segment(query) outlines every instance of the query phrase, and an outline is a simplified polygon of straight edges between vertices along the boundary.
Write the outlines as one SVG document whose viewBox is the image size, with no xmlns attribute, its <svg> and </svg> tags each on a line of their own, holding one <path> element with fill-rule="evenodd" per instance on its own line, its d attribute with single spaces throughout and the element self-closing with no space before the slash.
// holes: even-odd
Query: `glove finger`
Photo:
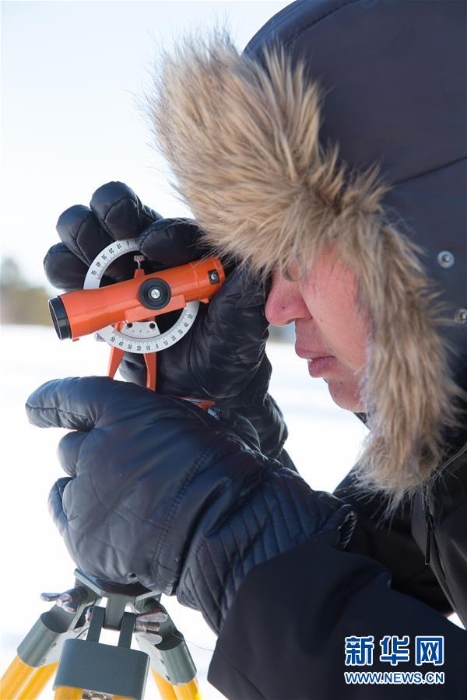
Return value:
<svg viewBox="0 0 467 700">
<path fill-rule="evenodd" d="M 98 219 L 94 215 L 90 208 L 83 205 L 74 205 L 62 213 L 58 220 L 56 228 L 62 242 L 68 247 L 70 251 L 88 267 L 102 249 L 109 245 L 113 240 L 105 230 L 100 227 Z"/>
<path fill-rule="evenodd" d="M 43 263 L 45 272 L 48 280 L 53 286 L 65 291 L 70 291 L 82 288 L 88 267 L 83 261 L 79 258 L 63 243 L 58 243 L 50 248 L 45 257 Z"/>
<path fill-rule="evenodd" d="M 193 350 L 196 354 L 196 361 L 191 364 L 203 373 L 202 385 L 208 388 L 213 398 L 220 399 L 238 395 L 248 385 L 264 362 L 265 354 L 265 345 L 268 335 L 268 323 L 264 315 L 265 287 L 263 283 L 253 279 L 244 269 L 237 269 L 230 276 L 210 303 L 200 323 L 195 326 L 196 340 L 193 344 Z M 228 382 L 222 382 L 222 377 L 228 367 Z"/>
<path fill-rule="evenodd" d="M 125 382 L 117 381 L 110 378 L 93 376 L 95 377 L 78 377 L 53 380 L 45 383 L 33 392 L 26 402 L 26 412 L 30 423 L 38 427 L 58 427 L 70 430 L 91 431 L 95 426 L 106 430 L 115 418 L 115 405 L 121 407 L 118 413 L 121 418 L 133 415 L 135 411 L 142 415 L 156 412 L 167 407 L 162 398 L 148 389 Z M 176 413 L 178 408 L 170 403 L 170 409 Z"/>
<path fill-rule="evenodd" d="M 68 521 L 63 506 L 63 496 L 66 486 L 73 480 L 68 477 L 63 477 L 56 482 L 50 491 L 48 501 L 48 507 L 56 526 L 61 534 L 63 535 L 65 529 Z"/>
<path fill-rule="evenodd" d="M 90 206 L 100 227 L 105 231 L 111 240 L 119 240 L 137 237 L 149 226 L 155 221 L 162 218 L 159 214 L 143 204 L 131 188 L 120 182 L 109 182 L 96 190 L 92 197 Z"/>
<path fill-rule="evenodd" d="M 34 391 L 28 399 L 26 405 L 26 412 L 30 423 L 39 427 L 56 427 L 74 430 L 82 430 L 89 431 L 94 427 L 105 412 L 105 406 L 113 392 L 113 385 L 123 386 L 122 382 L 115 382 L 107 377 L 84 377 L 53 380 L 44 384 Z"/>
<path fill-rule="evenodd" d="M 147 226 L 160 217 L 157 213 L 145 206 L 128 186 L 118 182 L 111 182 L 100 187 L 92 196 L 90 207 L 75 205 L 64 211 L 57 222 L 57 230 L 62 241 L 73 253 L 79 259 L 88 267 L 103 249 L 115 241 L 137 237 Z M 132 277 L 135 269 L 134 254 L 129 254 L 116 259 L 108 269 L 102 285 Z"/>
<path fill-rule="evenodd" d="M 85 276 L 89 266 L 104 248 L 115 241 L 100 225 L 98 220 L 90 208 L 80 205 L 74 205 L 60 215 L 57 225 L 57 230 L 63 243 L 68 249 L 84 266 L 85 272 L 79 284 L 73 286 L 68 277 L 74 276 L 68 274 L 68 267 L 64 267 L 58 272 L 58 279 L 61 288 L 72 289 L 82 288 Z M 115 260 L 107 270 L 101 281 L 101 287 L 113 282 L 127 279 L 132 277 L 135 270 L 134 253 L 130 253 Z M 77 265 L 72 263 L 71 270 Z M 71 264 L 68 256 L 67 265 Z"/>
<path fill-rule="evenodd" d="M 75 477 L 77 472 L 79 453 L 82 447 L 83 443 L 89 432 L 77 431 L 73 431 L 66 434 L 60 441 L 58 447 L 58 458 L 64 472 L 70 477 Z"/>
<path fill-rule="evenodd" d="M 209 248 L 202 242 L 201 233 L 195 222 L 187 219 L 169 219 L 156 220 L 139 236 L 140 251 L 150 260 L 163 267 L 172 267 L 185 264 L 209 254 Z"/>
</svg>

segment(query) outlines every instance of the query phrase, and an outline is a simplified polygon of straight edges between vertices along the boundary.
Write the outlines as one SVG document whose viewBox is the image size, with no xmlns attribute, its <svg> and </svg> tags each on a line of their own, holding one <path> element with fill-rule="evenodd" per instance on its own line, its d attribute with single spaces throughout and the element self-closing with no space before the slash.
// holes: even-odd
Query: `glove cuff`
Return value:
<svg viewBox="0 0 467 700">
<path fill-rule="evenodd" d="M 183 604 L 201 611 L 206 621 L 213 630 L 218 633 L 244 579 L 252 569 L 317 536 L 327 536 L 333 546 L 345 548 L 355 527 L 355 516 L 350 506 L 324 492 L 314 492 L 295 472 L 279 466 L 276 462 L 269 465 L 268 475 L 260 488 L 244 497 L 244 502 L 214 534 L 207 533 L 193 542 L 183 570 L 177 592 L 178 599 Z"/>
</svg>

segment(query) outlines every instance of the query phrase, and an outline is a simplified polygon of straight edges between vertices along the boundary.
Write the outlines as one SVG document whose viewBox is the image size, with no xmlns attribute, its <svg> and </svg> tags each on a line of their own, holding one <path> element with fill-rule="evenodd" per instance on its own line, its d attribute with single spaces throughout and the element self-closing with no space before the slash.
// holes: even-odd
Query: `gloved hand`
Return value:
<svg viewBox="0 0 467 700">
<path fill-rule="evenodd" d="M 208 305 L 201 305 L 195 325 L 179 342 L 158 356 L 157 391 L 163 394 L 213 399 L 217 402 L 227 419 L 234 423 L 242 423 L 245 416 L 252 422 L 260 438 L 263 452 L 275 457 L 280 454 L 287 435 L 286 427 L 281 413 L 268 391 L 271 367 L 265 352 L 268 325 L 264 315 L 264 286 L 252 279 L 245 270 L 234 269 L 220 290 Z M 158 213 L 143 205 L 131 189 L 120 182 L 111 182 L 98 189 L 92 197 L 90 208 L 79 205 L 71 207 L 59 217 L 57 228 L 61 241 L 49 250 L 44 261 L 45 272 L 52 285 L 67 291 L 82 288 L 89 265 L 101 250 L 115 240 L 138 238 L 140 249 L 150 262 L 144 264 L 146 271 L 150 272 L 187 263 L 209 252 L 194 221 L 179 219 L 162 219 Z M 142 385 L 146 383 L 146 370 L 142 356 L 127 353 L 119 370 L 124 378 Z M 108 270 L 102 282 L 108 284 L 133 277 L 135 265 L 131 254 L 117 259 Z"/>
<path fill-rule="evenodd" d="M 201 611 L 213 630 L 218 631 L 245 576 L 252 568 L 316 535 L 328 538 L 337 546 L 345 546 L 354 524 L 351 508 L 329 494 L 312 491 L 298 474 L 245 444 L 229 425 L 185 401 L 163 396 L 131 383 L 121 382 L 104 377 L 62 379 L 48 382 L 34 392 L 26 403 L 29 421 L 38 427 L 60 427 L 73 430 L 60 440 L 59 458 L 68 476 L 57 481 L 49 497 L 52 514 L 73 560 L 86 573 L 118 584 L 138 581 L 149 589 L 169 595 L 176 594 L 181 603 Z"/>
</svg>

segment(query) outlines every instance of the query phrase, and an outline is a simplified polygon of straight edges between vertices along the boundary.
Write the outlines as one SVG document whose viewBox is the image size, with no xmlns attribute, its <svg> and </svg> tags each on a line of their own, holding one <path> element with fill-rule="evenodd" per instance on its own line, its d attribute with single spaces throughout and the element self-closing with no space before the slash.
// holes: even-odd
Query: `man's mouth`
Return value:
<svg viewBox="0 0 467 700">
<path fill-rule="evenodd" d="M 319 357 L 307 358 L 308 371 L 311 377 L 318 378 L 326 376 L 332 368 L 336 360 L 336 358 L 332 356 L 317 356 Z"/>
<path fill-rule="evenodd" d="M 314 378 L 323 377 L 333 366 L 336 361 L 334 356 L 327 355 L 325 351 L 314 351 L 303 348 L 301 348 L 296 344 L 295 350 L 296 354 L 307 361 L 309 374 Z"/>
</svg>

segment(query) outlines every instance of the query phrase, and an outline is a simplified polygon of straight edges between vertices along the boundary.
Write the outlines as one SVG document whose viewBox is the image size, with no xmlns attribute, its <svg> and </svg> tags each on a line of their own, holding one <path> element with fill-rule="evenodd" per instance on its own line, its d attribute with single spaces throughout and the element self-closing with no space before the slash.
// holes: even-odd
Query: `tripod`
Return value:
<svg viewBox="0 0 467 700">
<path fill-rule="evenodd" d="M 0 696 L 2 700 L 35 700 L 56 671 L 54 684 L 55 700 L 143 700 L 147 677 L 150 667 L 162 700 L 201 700 L 194 664 L 184 639 L 161 604 L 159 596 L 138 584 L 128 585 L 107 584 L 91 578 L 76 569 L 74 588 L 60 594 L 43 594 L 43 599 L 56 603 L 49 611 L 41 615 L 18 647 L 16 656 L 1 680 Z M 103 644 L 100 640 L 102 630 L 118 631 L 118 645 Z M 140 650 L 130 648 L 134 634 Z"/>
</svg>

